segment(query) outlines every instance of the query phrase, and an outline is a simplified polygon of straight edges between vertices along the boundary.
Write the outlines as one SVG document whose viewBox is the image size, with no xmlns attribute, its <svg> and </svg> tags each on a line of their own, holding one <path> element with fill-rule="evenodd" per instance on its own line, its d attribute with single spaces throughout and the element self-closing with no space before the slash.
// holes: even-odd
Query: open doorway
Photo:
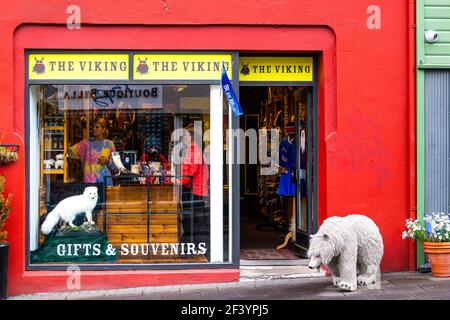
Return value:
<svg viewBox="0 0 450 320">
<path fill-rule="evenodd" d="M 240 100 L 244 113 L 240 124 L 246 135 L 245 150 L 245 163 L 240 166 L 241 195 L 240 226 L 241 260 L 301 260 L 297 244 L 307 243 L 310 232 L 308 194 L 309 196 L 307 171 L 308 151 L 308 126 L 307 110 L 311 102 L 311 88 L 302 86 L 240 86 Z M 258 144 L 254 139 L 255 132 L 258 138 Z M 257 151 L 257 158 L 253 155 Z"/>
</svg>

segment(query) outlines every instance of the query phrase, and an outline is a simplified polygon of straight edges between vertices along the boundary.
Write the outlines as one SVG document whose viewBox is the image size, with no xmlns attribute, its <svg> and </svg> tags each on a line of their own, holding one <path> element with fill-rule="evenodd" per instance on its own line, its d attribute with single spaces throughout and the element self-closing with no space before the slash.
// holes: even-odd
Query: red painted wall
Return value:
<svg viewBox="0 0 450 320">
<path fill-rule="evenodd" d="M 9 239 L 11 246 L 9 280 L 9 294 L 66 290 L 67 275 L 63 272 L 25 271 L 25 210 L 24 113 L 24 49 L 118 49 L 141 50 L 213 50 L 319 52 L 319 187 L 318 194 L 320 223 L 328 216 L 358 212 L 372 217 L 381 229 L 385 244 L 385 254 L 382 264 L 382 271 L 396 271 L 407 270 L 412 247 L 400 239 L 405 219 L 410 216 L 410 189 L 415 180 L 410 180 L 412 152 L 410 146 L 410 114 L 415 105 L 411 98 L 411 77 L 409 59 L 412 46 L 408 39 L 408 0 L 353 1 L 313 0 L 184 1 L 180 0 L 154 1 L 76 1 L 81 10 L 81 30 L 68 30 L 65 26 L 68 15 L 65 11 L 72 1 L 0 0 L 3 14 L 0 20 L 0 131 L 5 132 L 4 143 L 17 143 L 21 145 L 20 162 L 0 168 L 0 174 L 7 176 L 7 191 L 13 192 L 12 214 L 8 222 Z M 104 272 L 82 272 L 82 289 L 111 288 L 142 285 L 229 281 L 238 280 L 239 270 L 174 270 L 164 271 Z M 365 24 L 369 16 L 366 9 L 373 3 L 381 8 L 381 30 L 369 30 Z"/>
</svg>

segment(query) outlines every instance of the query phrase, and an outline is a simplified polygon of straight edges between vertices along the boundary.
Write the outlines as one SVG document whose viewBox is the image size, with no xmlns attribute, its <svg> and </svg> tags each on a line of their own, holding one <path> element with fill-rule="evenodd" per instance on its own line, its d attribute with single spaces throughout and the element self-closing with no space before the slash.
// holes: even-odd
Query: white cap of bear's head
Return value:
<svg viewBox="0 0 450 320">
<path fill-rule="evenodd" d="M 334 242 L 327 233 L 319 233 L 321 232 L 311 235 L 310 245 L 307 254 L 310 259 L 309 268 L 314 269 L 319 268 L 323 264 L 328 264 L 335 255 L 335 247 Z"/>
<path fill-rule="evenodd" d="M 89 186 L 91 187 L 86 187 L 83 193 L 84 195 L 93 200 L 96 200 L 98 196 L 98 188 L 94 186 Z"/>
</svg>

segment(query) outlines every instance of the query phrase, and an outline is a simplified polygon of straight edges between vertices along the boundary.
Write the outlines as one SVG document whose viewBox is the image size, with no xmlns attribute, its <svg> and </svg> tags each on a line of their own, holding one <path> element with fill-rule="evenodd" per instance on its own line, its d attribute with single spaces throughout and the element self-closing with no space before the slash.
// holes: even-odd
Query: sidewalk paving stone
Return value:
<svg viewBox="0 0 450 320">
<path fill-rule="evenodd" d="M 431 285 L 434 283 L 433 281 L 429 279 L 415 278 L 405 278 L 401 279 L 393 279 L 389 282 L 397 286 L 405 287 L 421 285 Z"/>
<path fill-rule="evenodd" d="M 450 292 L 446 293 L 440 292 L 429 292 L 422 294 L 417 294 L 413 293 L 415 299 L 422 300 L 434 299 L 438 298 L 440 299 L 449 300 L 450 298 Z"/>
<path fill-rule="evenodd" d="M 172 295 L 173 294 L 164 295 L 163 293 L 163 300 L 202 300 L 202 297 L 200 293 L 185 293 L 187 294 L 180 293 L 182 294 L 178 294 Z"/>
<path fill-rule="evenodd" d="M 368 295 L 369 298 L 373 300 L 415 300 L 415 297 L 412 295 L 407 294 L 403 293 L 389 293 L 391 294 L 377 295 Z"/>
<path fill-rule="evenodd" d="M 381 289 L 382 288 L 386 288 L 399 287 L 396 284 L 390 281 L 386 280 L 383 280 L 378 283 L 374 284 L 371 285 L 374 286 L 375 286 Z"/>
<path fill-rule="evenodd" d="M 345 292 L 343 293 L 345 297 L 352 298 L 360 296 L 368 296 L 366 297 L 373 296 L 377 296 L 384 295 L 387 293 L 380 289 L 369 289 L 366 287 L 357 287 L 359 288 L 355 291 L 351 292 Z"/>
<path fill-rule="evenodd" d="M 450 283 L 446 284 L 447 283 L 433 283 L 431 284 L 420 284 L 418 285 L 426 291 L 435 292 L 449 292 L 450 290 Z"/>
<path fill-rule="evenodd" d="M 218 288 L 209 288 L 205 289 L 198 289 L 198 291 L 201 295 L 203 297 L 218 295 L 220 295 Z"/>
<path fill-rule="evenodd" d="M 306 300 L 306 296 L 304 296 L 296 294 L 282 294 L 278 296 L 277 296 L 276 300 Z"/>
<path fill-rule="evenodd" d="M 381 288 L 381 290 L 387 294 L 392 294 L 406 292 L 410 294 L 413 293 L 423 294 L 426 293 L 426 290 L 416 285 L 414 286 L 409 286 L 395 287 L 391 287 Z"/>
<path fill-rule="evenodd" d="M 341 297 L 336 297 L 332 299 L 336 300 L 374 300 L 371 296 L 365 295 L 361 295 L 349 296 L 345 295 Z"/>
<path fill-rule="evenodd" d="M 269 291 L 265 290 L 258 290 L 255 288 L 239 288 L 238 291 L 239 296 L 246 297 L 251 296 L 262 297 L 260 298 L 266 297 L 271 295 L 273 294 Z"/>
</svg>

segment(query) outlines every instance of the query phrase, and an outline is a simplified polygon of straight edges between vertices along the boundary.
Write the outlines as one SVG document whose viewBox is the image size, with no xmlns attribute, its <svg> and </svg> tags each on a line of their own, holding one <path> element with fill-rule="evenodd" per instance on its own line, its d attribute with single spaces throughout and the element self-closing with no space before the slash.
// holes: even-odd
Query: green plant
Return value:
<svg viewBox="0 0 450 320">
<path fill-rule="evenodd" d="M 14 162 L 18 160 L 18 154 L 16 150 L 16 146 L 0 145 L 0 164 L 3 165 Z"/>
<path fill-rule="evenodd" d="M 62 232 L 77 232 L 81 231 L 81 228 L 78 226 L 62 226 L 59 231 Z"/>
<path fill-rule="evenodd" d="M 6 181 L 5 177 L 1 176 L 0 177 L 0 243 L 2 243 L 6 242 L 7 234 L 6 230 L 5 232 L 4 230 L 4 226 L 10 212 L 10 204 L 12 196 L 11 192 L 6 198 L 3 194 L 5 181 Z"/>
<path fill-rule="evenodd" d="M 11 163 L 12 163 L 18 160 L 18 150 L 19 146 L 17 145 L 10 145 L 2 144 L 3 139 L 5 134 L 1 134 L 0 137 L 0 165 L 5 165 Z"/>
</svg>

